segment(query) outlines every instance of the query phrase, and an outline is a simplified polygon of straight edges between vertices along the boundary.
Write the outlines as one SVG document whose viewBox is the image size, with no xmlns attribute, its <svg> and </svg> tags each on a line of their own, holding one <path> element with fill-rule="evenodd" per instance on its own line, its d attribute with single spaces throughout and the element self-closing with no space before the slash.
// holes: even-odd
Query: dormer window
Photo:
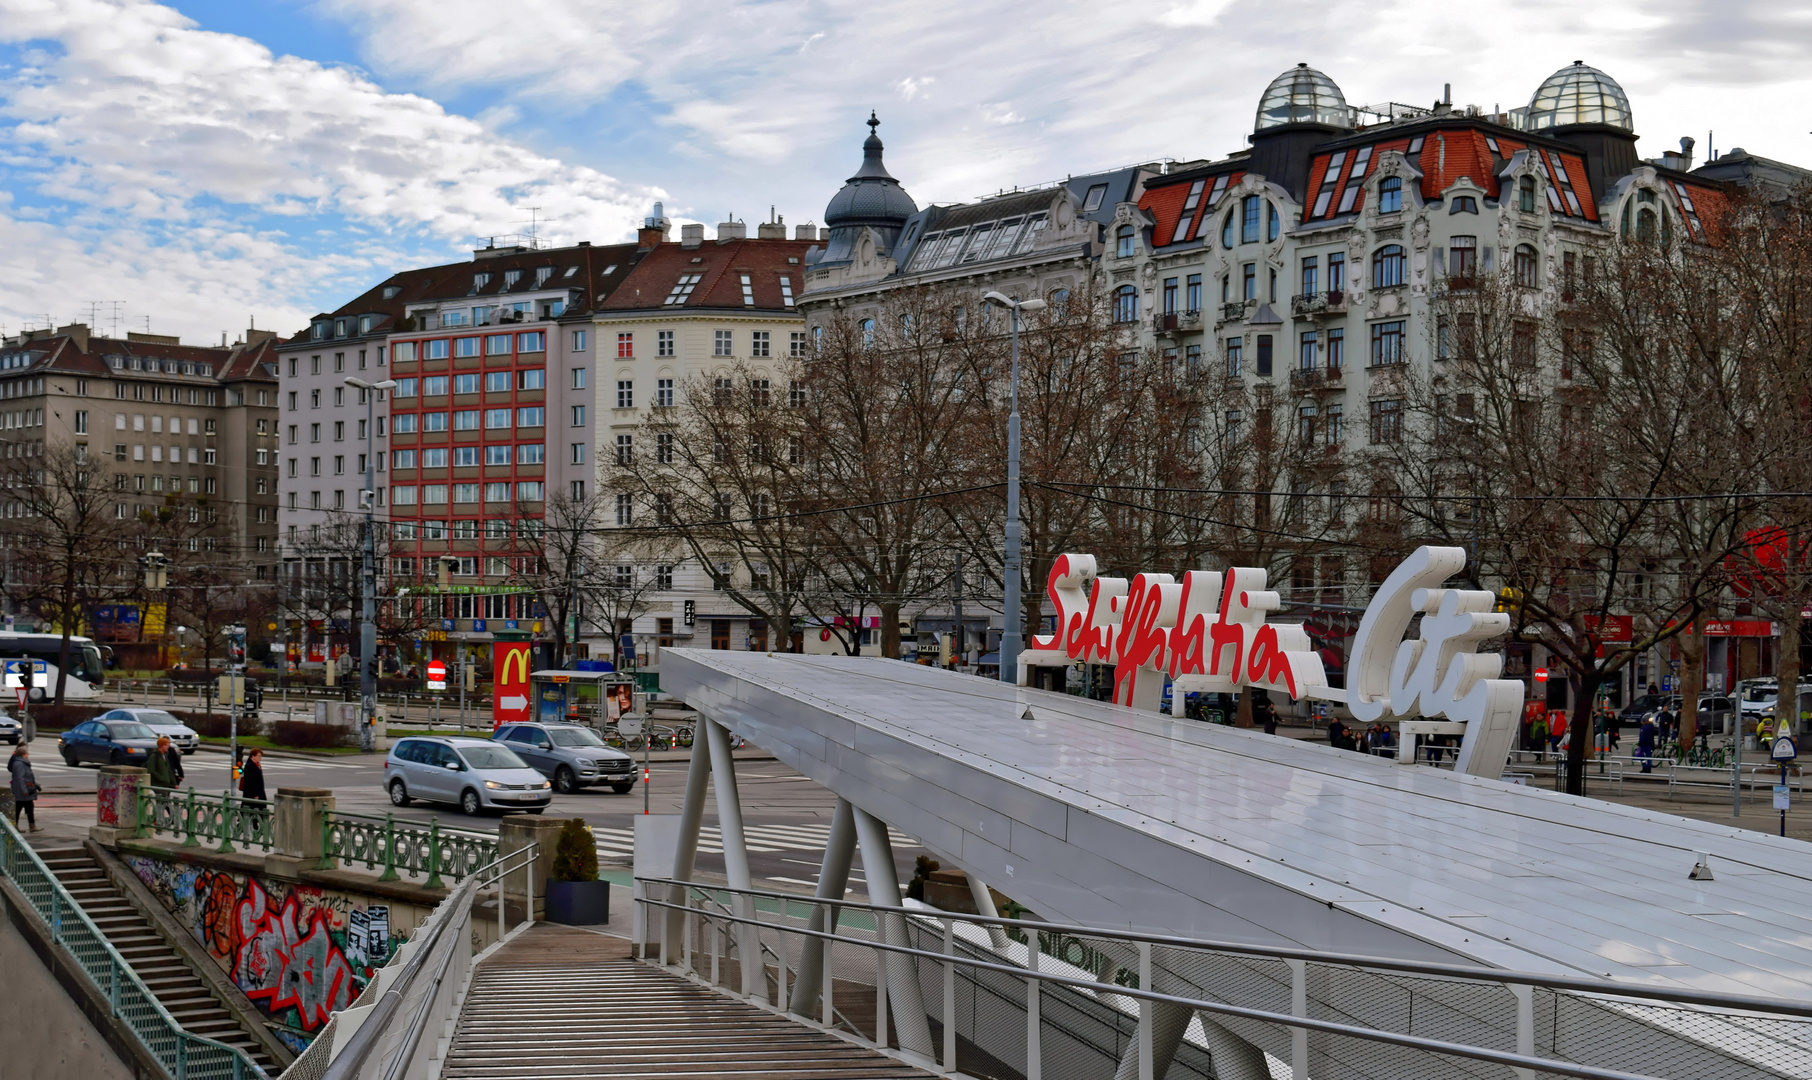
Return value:
<svg viewBox="0 0 1812 1080">
<path fill-rule="evenodd" d="M 1380 182 L 1378 212 L 1382 214 L 1396 212 L 1402 210 L 1402 190 L 1403 186 L 1401 178 L 1395 177 L 1388 177 Z"/>
<path fill-rule="evenodd" d="M 473 291 L 476 292 L 489 286 L 493 276 L 488 272 L 481 272 L 473 274 Z"/>
<path fill-rule="evenodd" d="M 312 328 L 312 338 L 315 340 L 324 340 L 329 336 L 330 330 L 330 324 L 324 320 L 315 323 Z"/>
<path fill-rule="evenodd" d="M 335 337 L 345 337 L 350 334 L 351 320 L 342 318 L 336 321 L 335 328 Z"/>
<path fill-rule="evenodd" d="M 1466 213 L 1477 214 L 1477 204 L 1475 196 L 1454 196 L 1449 212 L 1451 214 Z"/>
<path fill-rule="evenodd" d="M 563 278 L 568 279 L 572 278 L 577 272 L 578 268 L 575 266 L 568 266 L 562 275 Z"/>
<path fill-rule="evenodd" d="M 382 296 L 385 300 L 392 299 L 400 293 L 400 286 L 392 285 L 383 287 Z"/>
<path fill-rule="evenodd" d="M 372 330 L 375 323 L 375 317 L 370 315 L 364 315 L 359 318 L 359 331 L 361 335 L 369 334 Z"/>
<path fill-rule="evenodd" d="M 536 269 L 535 288 L 542 288 L 552 276 L 554 269 L 553 267 L 543 267 Z"/>
<path fill-rule="evenodd" d="M 107 358 L 108 366 L 115 370 L 122 370 L 125 366 L 125 358 L 120 356 L 114 355 Z"/>
<path fill-rule="evenodd" d="M 504 272 L 503 288 L 507 290 L 515 287 L 521 279 L 522 271 L 518 270 L 508 270 Z"/>
<path fill-rule="evenodd" d="M 211 376 L 214 372 L 211 364 L 196 364 L 196 373 L 203 376 Z M 272 369 L 270 374 L 275 375 L 274 365 L 266 365 Z"/>
<path fill-rule="evenodd" d="M 130 369 L 136 371 L 144 370 L 144 363 L 141 357 L 133 357 L 130 361 Z"/>
</svg>

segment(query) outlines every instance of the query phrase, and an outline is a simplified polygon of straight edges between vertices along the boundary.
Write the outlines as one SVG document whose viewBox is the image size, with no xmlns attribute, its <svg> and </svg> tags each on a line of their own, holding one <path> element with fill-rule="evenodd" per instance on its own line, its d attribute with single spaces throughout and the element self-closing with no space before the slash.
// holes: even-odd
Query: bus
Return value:
<svg viewBox="0 0 1812 1080">
<path fill-rule="evenodd" d="M 28 698 L 34 703 L 54 699 L 59 672 L 58 663 L 62 646 L 61 636 L 57 634 L 12 633 L 0 632 L 0 659 L 31 659 L 45 662 L 47 666 L 47 687 L 31 687 Z M 101 649 L 90 637 L 72 636 L 69 644 L 71 665 L 65 692 L 65 701 L 95 700 L 99 698 L 104 680 L 104 664 Z"/>
</svg>

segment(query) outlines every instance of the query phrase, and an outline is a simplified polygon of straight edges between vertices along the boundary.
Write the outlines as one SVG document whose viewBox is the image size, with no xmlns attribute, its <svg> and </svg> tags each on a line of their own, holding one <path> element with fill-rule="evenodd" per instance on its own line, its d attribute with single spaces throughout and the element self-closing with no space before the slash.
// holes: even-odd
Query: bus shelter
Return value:
<svg viewBox="0 0 1812 1080">
<path fill-rule="evenodd" d="M 579 723 L 602 730 L 631 709 L 635 684 L 634 675 L 618 672 L 545 669 L 530 673 L 534 720 L 541 722 L 563 722 Z"/>
</svg>

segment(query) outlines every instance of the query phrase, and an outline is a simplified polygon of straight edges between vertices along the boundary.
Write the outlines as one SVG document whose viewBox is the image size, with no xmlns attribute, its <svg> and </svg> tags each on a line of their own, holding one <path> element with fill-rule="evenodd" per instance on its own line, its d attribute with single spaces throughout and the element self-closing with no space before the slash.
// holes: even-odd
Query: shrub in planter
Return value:
<svg viewBox="0 0 1812 1080">
<path fill-rule="evenodd" d="M 271 738 L 277 745 L 300 748 L 329 748 L 356 745 L 357 738 L 355 729 L 348 725 L 290 721 L 276 721 L 271 726 Z"/>
<path fill-rule="evenodd" d="M 609 882 L 597 880 L 598 869 L 595 838 L 583 820 L 575 818 L 567 821 L 556 842 L 552 874 L 546 889 L 546 921 L 570 925 L 589 925 L 609 923 Z"/>
</svg>

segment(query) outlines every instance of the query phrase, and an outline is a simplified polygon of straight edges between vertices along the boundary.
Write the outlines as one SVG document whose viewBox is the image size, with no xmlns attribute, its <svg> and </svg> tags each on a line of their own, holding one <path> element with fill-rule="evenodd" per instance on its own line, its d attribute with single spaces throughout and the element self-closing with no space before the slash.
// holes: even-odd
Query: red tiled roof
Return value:
<svg viewBox="0 0 1812 1080">
<path fill-rule="evenodd" d="M 1237 184 L 1245 175 L 1244 170 L 1182 180 L 1160 186 L 1147 186 L 1138 204 L 1154 221 L 1151 243 L 1154 248 L 1162 248 L 1201 236 L 1205 224 L 1219 206 L 1226 190 Z M 1190 212 L 1188 221 L 1182 219 L 1186 207 Z M 1180 227 L 1186 235 L 1176 235 Z"/>
<path fill-rule="evenodd" d="M 804 255 L 815 242 L 772 239 L 743 239 L 723 243 L 707 242 L 696 249 L 665 242 L 645 254 L 617 289 L 597 309 L 602 313 L 667 308 L 666 302 L 682 276 L 699 275 L 683 302 L 671 306 L 672 310 L 706 309 L 793 310 L 784 300 L 781 278 L 788 277 L 795 298 L 804 288 Z M 748 274 L 753 291 L 753 305 L 744 304 L 741 275 Z"/>
<path fill-rule="evenodd" d="M 1404 152 L 1422 172 L 1421 193 L 1425 200 L 1437 199 L 1455 182 L 1464 177 L 1479 185 L 1491 199 L 1500 197 L 1499 169 L 1520 150 L 1529 150 L 1551 183 L 1554 193 L 1549 207 L 1559 215 L 1598 221 L 1598 211 L 1585 178 L 1585 163 L 1578 154 L 1535 145 L 1476 126 L 1441 127 L 1421 134 L 1419 150 L 1409 154 L 1415 137 L 1404 135 L 1369 144 L 1371 155 L 1361 155 L 1366 143 L 1317 155 L 1310 167 L 1309 203 L 1304 220 L 1327 220 L 1360 210 L 1365 195 L 1361 187 L 1349 204 L 1343 197 L 1359 157 L 1366 156 L 1366 176 L 1373 170 L 1373 160 L 1386 149 Z M 1331 193 L 1325 204 L 1318 199 L 1334 158 L 1340 158 Z"/>
</svg>

